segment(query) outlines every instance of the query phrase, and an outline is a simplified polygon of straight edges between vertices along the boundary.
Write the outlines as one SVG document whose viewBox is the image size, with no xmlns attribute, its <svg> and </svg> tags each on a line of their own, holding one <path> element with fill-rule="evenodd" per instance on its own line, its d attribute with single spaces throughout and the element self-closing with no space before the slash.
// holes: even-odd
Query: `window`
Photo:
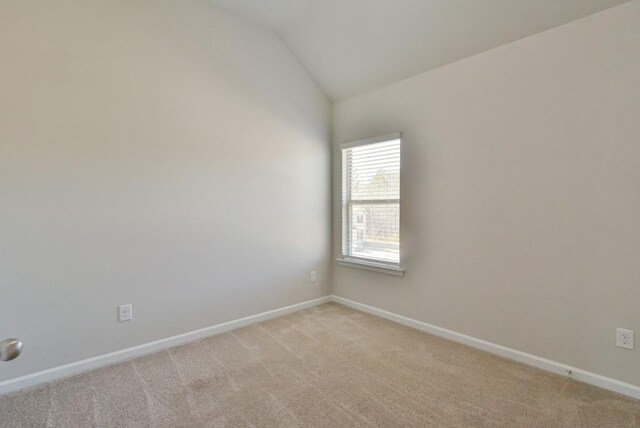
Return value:
<svg viewBox="0 0 640 428">
<path fill-rule="evenodd" d="M 399 226 L 400 204 L 400 164 L 401 136 L 396 133 L 376 138 L 342 144 L 342 261 L 358 263 L 371 263 L 398 269 L 400 260 L 400 234 Z"/>
</svg>

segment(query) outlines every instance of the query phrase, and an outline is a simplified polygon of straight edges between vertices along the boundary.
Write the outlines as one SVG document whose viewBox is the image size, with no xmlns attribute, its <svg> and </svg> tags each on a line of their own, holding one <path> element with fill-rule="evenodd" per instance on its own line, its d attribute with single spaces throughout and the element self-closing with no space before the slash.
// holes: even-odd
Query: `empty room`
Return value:
<svg viewBox="0 0 640 428">
<path fill-rule="evenodd" d="M 0 0 L 0 428 L 178 427 L 640 427 L 640 350 L 634 346 L 634 331 L 640 331 L 640 0 Z"/>
</svg>

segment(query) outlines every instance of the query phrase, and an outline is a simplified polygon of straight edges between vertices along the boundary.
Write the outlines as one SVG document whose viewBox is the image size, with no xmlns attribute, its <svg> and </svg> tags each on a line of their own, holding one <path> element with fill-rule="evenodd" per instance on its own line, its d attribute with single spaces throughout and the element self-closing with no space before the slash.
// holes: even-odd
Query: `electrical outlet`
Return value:
<svg viewBox="0 0 640 428">
<path fill-rule="evenodd" d="M 634 350 L 634 331 L 629 329 L 617 328 L 616 333 L 616 346 L 622 348 Z"/>
<path fill-rule="evenodd" d="M 120 305 L 118 309 L 118 318 L 119 322 L 128 321 L 132 319 L 133 317 L 132 310 L 132 306 L 131 304 L 127 304 L 125 305 Z"/>
<path fill-rule="evenodd" d="M 315 270 L 311 270 L 313 271 L 310 271 L 310 282 L 312 283 L 316 282 L 317 278 L 317 275 Z"/>
</svg>

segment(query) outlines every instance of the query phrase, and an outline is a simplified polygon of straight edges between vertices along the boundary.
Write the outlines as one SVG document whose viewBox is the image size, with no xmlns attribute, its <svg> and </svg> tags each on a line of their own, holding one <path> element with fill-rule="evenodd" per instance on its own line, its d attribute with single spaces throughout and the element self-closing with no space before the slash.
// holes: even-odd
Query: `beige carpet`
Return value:
<svg viewBox="0 0 640 428">
<path fill-rule="evenodd" d="M 5 427 L 144 427 L 257 426 L 380 427 L 475 426 L 542 427 L 553 426 L 640 427 L 640 402 L 559 376 L 553 375 L 334 304 L 322 306 L 74 377 L 16 394 L 0 397 L 0 426 Z"/>
</svg>

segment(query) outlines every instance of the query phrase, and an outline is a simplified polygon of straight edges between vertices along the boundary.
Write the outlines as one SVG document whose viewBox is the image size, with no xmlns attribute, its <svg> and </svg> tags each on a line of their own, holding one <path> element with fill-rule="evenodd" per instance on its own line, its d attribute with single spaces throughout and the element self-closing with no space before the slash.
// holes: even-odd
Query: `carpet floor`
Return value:
<svg viewBox="0 0 640 428">
<path fill-rule="evenodd" d="M 279 427 L 476 427 L 640 427 L 640 401 L 533 368 L 411 329 L 337 304 L 327 304 L 265 322 L 20 392 L 0 397 L 0 427 Z"/>
</svg>

